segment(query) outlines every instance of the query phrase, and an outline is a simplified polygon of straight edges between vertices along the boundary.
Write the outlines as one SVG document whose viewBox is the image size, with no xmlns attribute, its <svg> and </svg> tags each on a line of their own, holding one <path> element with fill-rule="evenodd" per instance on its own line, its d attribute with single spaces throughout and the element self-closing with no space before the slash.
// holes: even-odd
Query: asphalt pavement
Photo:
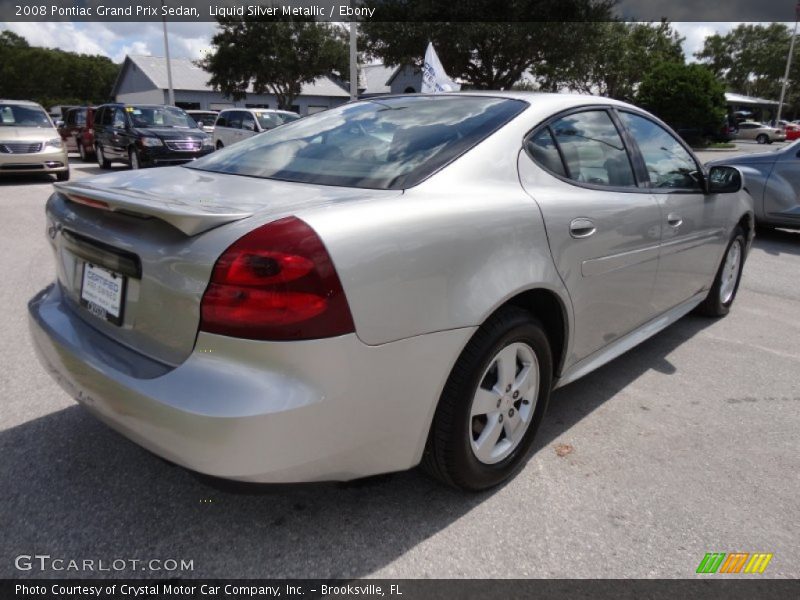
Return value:
<svg viewBox="0 0 800 600">
<path fill-rule="evenodd" d="M 721 321 L 689 316 L 584 379 L 555 392 L 532 459 L 516 479 L 499 489 L 475 495 L 448 490 L 416 470 L 349 483 L 247 487 L 221 486 L 160 460 L 95 420 L 56 385 L 37 363 L 28 337 L 26 302 L 53 279 L 53 260 L 46 241 L 43 207 L 52 187 L 47 176 L 0 179 L 0 307 L 0 365 L 0 577 L 88 576 L 275 577 L 434 577 L 691 578 L 706 552 L 768 552 L 774 555 L 763 577 L 799 577 L 800 565 L 800 233 L 781 230 L 760 234 L 748 259 L 740 292 L 730 315 Z M 93 560 L 95 572 L 44 569 L 16 557 L 39 554 L 67 561 Z M 192 568 L 165 571 L 127 562 L 122 570 L 97 571 L 119 559 L 191 561 Z M 73 159 L 75 179 L 100 172 Z"/>
</svg>

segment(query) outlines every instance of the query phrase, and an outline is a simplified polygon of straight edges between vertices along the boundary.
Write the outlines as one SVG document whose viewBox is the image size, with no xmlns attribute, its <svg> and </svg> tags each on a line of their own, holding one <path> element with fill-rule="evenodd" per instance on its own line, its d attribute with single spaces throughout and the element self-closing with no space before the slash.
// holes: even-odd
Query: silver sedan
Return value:
<svg viewBox="0 0 800 600">
<path fill-rule="evenodd" d="M 497 485 L 523 467 L 552 390 L 582 377 L 693 310 L 719 318 L 730 310 L 753 233 L 753 208 L 737 168 L 715 167 L 706 172 L 680 138 L 656 118 L 630 105 L 597 97 L 497 92 L 384 97 L 351 103 L 276 129 L 182 167 L 111 174 L 58 186 L 46 205 L 46 229 L 55 256 L 57 280 L 28 303 L 32 335 L 43 365 L 76 400 L 116 430 L 166 459 L 207 474 L 246 481 L 277 482 L 350 479 L 422 465 L 445 483 L 473 491 Z"/>
<path fill-rule="evenodd" d="M 753 198 L 756 221 L 758 225 L 800 228 L 800 140 L 775 151 L 744 155 L 736 157 L 719 159 L 708 163 L 710 165 L 732 165 L 741 170 L 745 177 L 746 187 Z"/>
</svg>

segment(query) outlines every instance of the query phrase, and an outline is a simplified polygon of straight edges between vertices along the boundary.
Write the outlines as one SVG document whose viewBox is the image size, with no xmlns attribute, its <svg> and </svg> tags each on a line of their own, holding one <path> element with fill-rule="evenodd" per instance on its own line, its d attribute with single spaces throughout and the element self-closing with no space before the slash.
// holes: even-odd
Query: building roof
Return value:
<svg viewBox="0 0 800 600">
<path fill-rule="evenodd" d="M 363 76 L 363 89 L 362 94 L 387 94 L 391 92 L 390 81 L 394 76 L 400 67 L 388 67 L 381 63 L 370 65 L 365 65 L 361 68 Z"/>
<path fill-rule="evenodd" d="M 730 104 L 741 105 L 764 106 L 777 106 L 780 102 L 773 100 L 771 100 L 734 93 L 726 92 L 725 95 L 726 102 Z"/>
<path fill-rule="evenodd" d="M 187 59 L 176 58 L 170 60 L 172 75 L 173 89 L 177 90 L 198 91 L 213 91 L 207 82 L 210 78 L 210 74 Z M 163 89 L 168 89 L 168 79 L 165 59 L 161 57 L 138 55 L 127 55 L 117 81 L 112 92 L 112 96 L 116 96 L 118 87 L 127 68 L 135 66 L 153 83 L 156 88 Z M 320 96 L 349 98 L 349 93 L 330 76 L 321 76 L 311 83 L 302 85 L 301 95 L 308 96 Z M 248 93 L 252 93 L 252 89 L 248 89 Z"/>
</svg>

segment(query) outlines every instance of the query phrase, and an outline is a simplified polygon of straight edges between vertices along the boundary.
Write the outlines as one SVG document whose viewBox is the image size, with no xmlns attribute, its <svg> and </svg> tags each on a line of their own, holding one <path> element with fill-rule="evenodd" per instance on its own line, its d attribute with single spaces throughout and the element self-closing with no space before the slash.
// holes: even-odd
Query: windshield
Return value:
<svg viewBox="0 0 800 600">
<path fill-rule="evenodd" d="M 8 104 L 2 104 L 0 107 L 0 126 L 23 127 L 32 127 L 51 128 L 52 124 L 48 116 L 43 109 L 35 106 L 28 106 Z"/>
<path fill-rule="evenodd" d="M 257 112 L 255 114 L 261 128 L 262 129 L 267 130 L 272 129 L 280 125 L 297 120 L 301 117 L 293 113 L 279 113 Z"/>
<path fill-rule="evenodd" d="M 403 189 L 417 184 L 468 150 L 528 107 L 524 101 L 490 97 L 441 95 L 390 97 L 351 103 L 295 121 L 195 161 L 188 167 L 210 171 L 317 184 L 384 189 Z"/>
<path fill-rule="evenodd" d="M 181 109 L 170 107 L 149 107 L 127 106 L 125 109 L 132 121 L 134 127 L 139 128 L 159 128 L 166 127 L 189 128 L 196 128 L 197 126 L 193 119 Z"/>
</svg>

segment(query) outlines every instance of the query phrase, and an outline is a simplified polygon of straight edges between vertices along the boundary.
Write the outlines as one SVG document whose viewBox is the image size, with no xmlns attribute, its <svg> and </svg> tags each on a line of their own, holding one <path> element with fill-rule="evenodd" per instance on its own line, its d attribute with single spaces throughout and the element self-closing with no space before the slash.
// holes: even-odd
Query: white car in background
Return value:
<svg viewBox="0 0 800 600">
<path fill-rule="evenodd" d="M 268 109 L 227 109 L 220 112 L 215 123 L 213 133 L 213 142 L 216 149 L 231 145 L 289 122 L 299 119 L 300 115 L 294 112 Z"/>
</svg>

